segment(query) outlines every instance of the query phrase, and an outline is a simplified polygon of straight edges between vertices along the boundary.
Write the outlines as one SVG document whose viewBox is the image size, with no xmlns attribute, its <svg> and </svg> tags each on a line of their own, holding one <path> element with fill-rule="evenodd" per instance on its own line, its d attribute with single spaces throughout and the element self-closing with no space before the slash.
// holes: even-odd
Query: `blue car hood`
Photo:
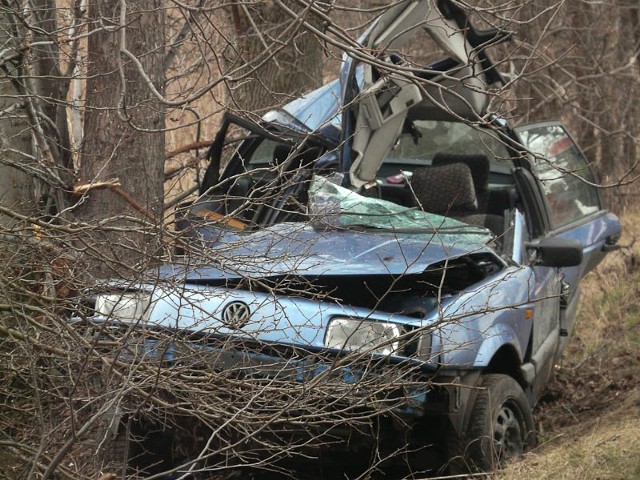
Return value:
<svg viewBox="0 0 640 480">
<path fill-rule="evenodd" d="M 192 262 L 168 264 L 160 268 L 161 278 L 184 279 L 188 281 L 199 282 L 249 277 L 260 278 L 288 275 L 315 277 L 323 275 L 339 276 L 352 275 L 397 275 L 421 273 L 432 265 L 473 252 L 490 251 L 479 236 L 424 233 L 386 233 L 374 231 L 325 230 L 317 231 L 307 224 L 297 223 L 282 223 L 248 235 L 223 234 L 211 248 L 206 248 L 206 254 Z"/>
</svg>

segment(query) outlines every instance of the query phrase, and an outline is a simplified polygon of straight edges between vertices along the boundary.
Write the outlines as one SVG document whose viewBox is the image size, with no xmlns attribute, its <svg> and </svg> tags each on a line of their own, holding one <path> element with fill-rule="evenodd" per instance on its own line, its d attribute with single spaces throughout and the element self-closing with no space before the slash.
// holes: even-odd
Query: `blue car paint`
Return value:
<svg viewBox="0 0 640 480">
<path fill-rule="evenodd" d="M 452 371 L 468 371 L 482 369 L 488 365 L 498 350 L 508 347 L 515 353 L 520 364 L 526 362 L 525 353 L 530 342 L 533 323 L 557 314 L 557 302 L 547 301 L 557 297 L 560 276 L 556 269 L 517 264 L 528 258 L 524 251 L 526 228 L 521 215 L 516 215 L 514 248 L 515 262 L 510 265 L 498 258 L 491 248 L 478 241 L 465 243 L 434 241 L 433 235 L 386 233 L 374 231 L 316 230 L 302 223 L 276 224 L 254 233 L 216 232 L 204 237 L 215 239 L 208 249 L 206 262 L 200 268 L 166 264 L 159 270 L 160 278 L 171 284 L 180 284 L 179 295 L 161 284 L 146 287 L 154 291 L 151 324 L 173 329 L 248 339 L 266 344 L 283 345 L 336 355 L 341 353 L 324 348 L 324 336 L 330 320 L 337 316 L 398 323 L 421 329 L 432 338 L 431 353 L 426 357 L 414 356 L 409 360 L 427 375 L 441 365 Z M 219 282 L 223 279 L 266 278 L 290 275 L 312 279 L 323 275 L 340 276 L 393 275 L 419 274 L 433 265 L 474 253 L 492 255 L 503 264 L 501 270 L 458 294 L 440 299 L 440 304 L 421 319 L 329 302 L 206 285 L 208 281 Z M 329 364 L 315 364 L 312 368 L 302 360 L 292 358 L 287 360 L 297 371 L 290 379 L 304 382 L 338 377 L 346 384 L 357 383 L 365 373 L 357 368 L 341 367 L 337 371 Z M 589 240 L 619 233 L 619 224 L 615 216 L 608 214 L 597 217 L 593 222 L 564 232 L 566 238 L 579 238 L 599 249 L 603 241 Z M 252 310 L 252 319 L 241 331 L 225 325 L 221 317 L 224 306 L 233 301 L 244 301 Z M 408 393 L 403 415 L 423 416 L 429 389 L 425 386 Z M 264 354 L 238 352 L 239 358 L 248 354 L 247 365 L 264 362 L 281 365 L 282 357 L 260 357 Z M 573 268 L 577 279 L 583 274 L 587 265 Z M 402 362 L 410 359 L 395 355 L 391 361 Z M 422 408 L 416 408 L 417 399 L 423 399 Z"/>
<path fill-rule="evenodd" d="M 197 268 L 192 265 L 188 268 L 170 264 L 160 268 L 161 278 L 169 278 L 178 273 L 183 272 L 187 281 L 225 278 L 262 277 L 289 274 L 309 276 L 330 275 L 342 276 L 376 274 L 401 275 L 421 273 L 430 265 L 474 252 L 494 254 L 483 243 L 478 241 L 465 243 L 461 241 L 442 244 L 445 236 L 431 233 L 417 234 L 371 231 L 315 231 L 311 226 L 300 223 L 281 223 L 244 236 L 231 233 L 231 240 L 211 234 L 206 238 L 216 238 L 220 243 L 208 248 L 204 266 Z M 214 266 L 210 263 L 221 258 L 221 264 Z M 486 235 L 479 235 L 480 240 Z M 215 227 L 204 227 L 210 230 Z"/>
<path fill-rule="evenodd" d="M 445 349 L 440 341 L 441 363 L 469 368 L 485 366 L 499 347 L 498 338 L 512 344 L 521 357 L 526 347 L 531 322 L 524 319 L 524 309 L 531 307 L 529 303 L 535 292 L 521 289 L 522 284 L 534 286 L 531 268 L 513 266 L 502 270 L 460 295 L 444 299 L 439 309 L 422 319 L 380 312 L 372 312 L 367 308 L 341 306 L 334 303 L 198 285 L 189 285 L 181 291 L 181 305 L 171 305 L 172 293 L 156 286 L 153 313 L 150 321 L 155 325 L 226 335 L 245 336 L 256 340 L 324 349 L 324 334 L 329 320 L 335 316 L 345 316 L 405 324 L 420 328 L 437 325 L 438 337 L 444 339 L 446 345 L 465 345 L 460 349 Z M 369 245 L 385 235 L 371 235 L 367 242 L 353 241 L 354 232 L 324 232 L 329 246 L 342 236 L 350 248 L 326 250 L 323 256 L 306 256 L 301 260 L 292 260 L 292 270 L 278 262 L 260 273 L 304 275 L 360 275 L 386 273 L 397 275 L 422 272 L 430 265 L 453 257 L 436 244 L 428 245 L 406 237 L 385 241 L 383 245 L 394 250 L 401 248 L 403 256 L 401 261 L 384 261 L 384 255 L 363 256 L 366 260 L 362 265 L 363 255 L 354 250 L 356 244 L 359 250 L 370 250 Z M 254 310 L 253 318 L 261 319 L 248 324 L 239 332 L 225 327 L 220 318 L 222 310 L 230 301 L 243 300 Z M 165 266 L 161 272 L 165 279 L 174 278 L 185 272 L 186 282 L 230 278 L 247 275 L 246 271 L 224 271 L 210 267 L 184 272 L 174 266 Z M 236 251 L 226 251 L 227 256 L 234 257 Z M 460 256 L 473 250 L 455 252 Z M 434 357 L 424 363 L 433 365 Z M 315 244 L 306 236 L 307 245 Z"/>
<path fill-rule="evenodd" d="M 606 253 L 603 249 L 603 247 L 608 238 L 616 240 L 621 236 L 621 227 L 618 218 L 610 212 L 603 213 L 598 213 L 591 217 L 586 218 L 578 226 L 572 225 L 557 232 L 557 237 L 578 240 L 583 245 L 586 261 L 576 267 L 565 268 L 564 271 L 566 280 L 575 290 L 579 281 L 583 276 L 594 268 L 604 257 Z"/>
<path fill-rule="evenodd" d="M 488 365 L 496 351 L 503 345 L 511 345 L 518 354 L 519 358 L 523 360 L 531 330 L 531 320 L 526 320 L 524 311 L 533 306 L 535 282 L 532 268 L 512 266 L 481 282 L 442 305 L 442 317 L 444 321 L 440 331 L 442 364 L 452 368 L 480 368 Z"/>
<path fill-rule="evenodd" d="M 427 375 L 443 363 L 449 368 L 471 369 L 486 366 L 497 349 L 506 344 L 512 345 L 521 357 L 528 340 L 527 333 L 531 320 L 525 320 L 523 310 L 530 306 L 527 301 L 531 293 L 514 288 L 527 282 L 532 273 L 530 267 L 508 267 L 467 292 L 443 300 L 440 309 L 422 319 L 380 312 L 372 312 L 368 309 L 338 305 L 332 302 L 325 302 L 199 285 L 180 286 L 177 296 L 175 288 L 163 283 L 138 287 L 150 290 L 153 296 L 149 325 L 179 331 L 213 335 L 241 337 L 264 344 L 285 345 L 338 355 L 338 351 L 328 352 L 324 345 L 324 333 L 330 319 L 336 316 L 346 316 L 399 323 L 423 329 L 434 337 L 433 353 L 427 358 L 413 358 L 412 363 L 425 373 L 424 386 L 407 385 L 405 402 L 395 412 L 412 418 L 424 415 L 428 397 Z M 329 363 L 309 364 L 298 358 L 285 359 L 281 357 L 240 351 L 236 353 L 234 369 L 244 369 L 248 372 L 260 372 L 260 365 L 277 365 L 277 371 L 296 370 L 287 380 L 300 382 L 340 380 L 347 385 L 354 385 L 366 375 L 376 375 L 375 371 L 370 372 L 346 366 L 336 368 Z M 240 331 L 226 327 L 221 319 L 221 312 L 230 301 L 245 301 L 253 310 L 252 321 Z M 147 346 L 147 355 L 150 359 L 162 352 L 165 362 L 176 361 L 176 355 L 171 345 L 161 347 L 152 341 Z M 209 349 L 212 358 L 217 358 L 221 351 L 204 346 L 199 348 Z M 394 356 L 393 361 L 402 362 L 408 359 Z"/>
<path fill-rule="evenodd" d="M 180 288 L 177 296 L 175 289 L 164 285 L 152 286 L 139 286 L 152 291 L 153 297 L 152 303 L 153 307 L 149 321 L 152 326 L 204 334 L 227 335 L 263 342 L 320 349 L 324 348 L 324 337 L 328 321 L 335 316 L 344 316 L 394 322 L 414 325 L 416 320 L 413 318 L 376 312 L 363 308 L 344 306 L 331 302 L 323 302 L 299 298 L 284 297 L 260 292 L 253 292 L 200 285 L 187 285 Z M 252 309 L 252 319 L 240 330 L 231 328 L 222 321 L 222 312 L 225 306 L 234 301 L 243 301 Z"/>
</svg>

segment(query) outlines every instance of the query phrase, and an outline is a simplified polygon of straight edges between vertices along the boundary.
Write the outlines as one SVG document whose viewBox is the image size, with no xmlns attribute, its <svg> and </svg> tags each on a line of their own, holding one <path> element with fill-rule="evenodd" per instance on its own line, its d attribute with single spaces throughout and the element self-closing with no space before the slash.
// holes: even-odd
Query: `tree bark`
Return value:
<svg viewBox="0 0 640 480">
<path fill-rule="evenodd" d="M 157 227 L 161 223 L 163 195 L 163 170 L 165 143 L 163 130 L 165 113 L 163 105 L 151 92 L 144 76 L 162 93 L 164 88 L 163 49 L 164 12 L 162 0 L 138 0 L 126 3 L 124 26 L 120 24 L 120 3 L 116 0 L 92 0 L 89 7 L 90 29 L 106 26 L 88 38 L 88 59 L 87 103 L 80 171 L 80 181 L 85 183 L 108 182 L 117 179 L 123 192 L 128 195 L 148 213 L 142 214 L 131 206 L 126 197 L 113 188 L 87 189 L 85 201 L 78 210 L 79 217 L 86 220 L 101 221 L 107 220 L 107 225 L 125 227 L 126 233 L 99 231 L 94 232 L 90 241 L 98 242 L 97 251 L 106 256 L 100 263 L 104 266 L 98 269 L 102 275 L 117 275 L 134 263 L 153 256 L 159 247 Z M 125 48 L 138 59 L 145 74 L 120 50 Z M 145 222 L 136 222 L 124 217 L 134 217 Z"/>
<path fill-rule="evenodd" d="M 322 46 L 315 36 L 306 30 L 300 19 L 304 18 L 313 24 L 320 24 L 319 20 L 311 14 L 303 11 L 293 2 L 283 2 L 301 16 L 297 19 L 293 19 L 274 2 L 263 0 L 258 2 L 246 3 L 238 2 L 230 6 L 230 14 L 236 36 L 236 49 L 227 52 L 227 60 L 230 68 L 241 67 L 237 81 L 230 83 L 231 104 L 241 110 L 256 112 L 263 112 L 287 102 L 323 84 L 322 71 Z"/>
<path fill-rule="evenodd" d="M 69 82 L 69 78 L 64 76 L 60 69 L 60 52 L 55 37 L 57 33 L 56 10 L 55 0 L 37 0 L 34 12 L 34 41 L 43 43 L 40 47 L 34 50 L 34 72 L 36 76 L 34 83 L 35 90 L 42 112 L 51 122 L 43 122 L 42 126 L 48 139 L 53 158 L 59 166 L 66 170 L 67 174 L 60 175 L 66 180 L 71 179 L 68 173 L 73 171 L 66 111 L 66 99 Z"/>
<path fill-rule="evenodd" d="M 6 50 L 8 56 L 12 48 L 16 56 L 0 65 L 0 202 L 2 206 L 24 215 L 31 215 L 35 213 L 34 181 L 28 170 L 36 168 L 31 141 L 31 126 L 26 111 L 24 99 L 18 85 L 24 76 L 24 56 L 20 54 L 15 11 L 11 12 L 8 6 L 3 6 L 3 10 L 0 14 L 0 43 Z M 12 219 L 6 216 L 0 216 L 0 225 L 8 225 L 14 223 Z"/>
</svg>

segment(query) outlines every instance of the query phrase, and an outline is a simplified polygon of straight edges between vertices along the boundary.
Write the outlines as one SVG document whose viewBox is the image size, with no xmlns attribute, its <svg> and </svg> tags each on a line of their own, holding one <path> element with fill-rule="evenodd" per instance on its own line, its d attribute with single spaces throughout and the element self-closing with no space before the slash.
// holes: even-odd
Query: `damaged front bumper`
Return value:
<svg viewBox="0 0 640 480">
<path fill-rule="evenodd" d="M 96 350 L 110 357 L 112 361 L 127 365 L 141 365 L 162 370 L 187 373 L 191 378 L 218 377 L 212 385 L 224 385 L 224 381 L 243 382 L 248 389 L 262 389 L 270 395 L 279 389 L 292 398 L 298 397 L 301 401 L 290 403 L 293 411 L 306 403 L 303 397 L 307 395 L 314 397 L 326 396 L 326 404 L 331 404 L 343 414 L 349 412 L 358 415 L 365 410 L 381 414 L 386 413 L 406 419 L 418 419 L 428 413 L 449 409 L 449 388 L 438 385 L 435 368 L 419 360 L 394 356 L 349 353 L 333 350 L 272 344 L 227 336 L 201 335 L 108 322 L 76 321 L 77 325 Z"/>
</svg>

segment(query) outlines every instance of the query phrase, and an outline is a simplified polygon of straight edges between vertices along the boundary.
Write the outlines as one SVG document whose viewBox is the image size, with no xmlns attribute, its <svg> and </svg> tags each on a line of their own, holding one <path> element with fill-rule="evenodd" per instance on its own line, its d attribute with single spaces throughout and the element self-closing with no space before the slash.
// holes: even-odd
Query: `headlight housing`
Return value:
<svg viewBox="0 0 640 480">
<path fill-rule="evenodd" d="M 150 317 L 151 309 L 151 296 L 149 292 L 135 291 L 126 291 L 122 292 L 99 294 L 96 296 L 95 309 L 95 314 L 111 320 L 115 320 L 127 323 L 147 323 Z"/>
<path fill-rule="evenodd" d="M 402 326 L 394 323 L 368 320 L 358 318 L 338 317 L 332 319 L 328 325 L 325 340 L 325 347 L 358 352 L 374 353 L 384 355 L 390 355 L 399 353 L 400 347 L 400 339 L 404 334 Z"/>
</svg>

